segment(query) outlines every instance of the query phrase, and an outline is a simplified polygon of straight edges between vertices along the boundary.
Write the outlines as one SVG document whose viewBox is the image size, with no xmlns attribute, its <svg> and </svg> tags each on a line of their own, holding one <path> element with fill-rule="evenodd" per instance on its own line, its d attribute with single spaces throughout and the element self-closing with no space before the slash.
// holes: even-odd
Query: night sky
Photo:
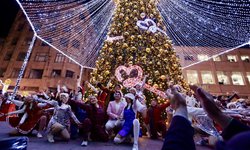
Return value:
<svg viewBox="0 0 250 150">
<path fill-rule="evenodd" d="M 10 28 L 12 24 L 19 9 L 19 7 L 16 1 L 17 0 L 0 0 L 0 38 L 5 38 L 8 34 Z"/>
</svg>

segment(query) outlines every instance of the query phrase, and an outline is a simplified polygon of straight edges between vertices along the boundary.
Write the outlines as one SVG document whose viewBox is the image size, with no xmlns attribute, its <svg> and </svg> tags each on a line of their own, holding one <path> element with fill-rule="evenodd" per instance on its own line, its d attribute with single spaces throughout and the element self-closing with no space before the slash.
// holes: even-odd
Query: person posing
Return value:
<svg viewBox="0 0 250 150">
<path fill-rule="evenodd" d="M 23 134 L 27 134 L 31 133 L 34 129 L 38 130 L 37 137 L 40 138 L 42 137 L 42 132 L 45 128 L 47 124 L 48 116 L 44 111 L 44 109 L 51 107 L 50 106 L 46 104 L 40 103 L 35 102 L 33 98 L 34 97 L 28 96 L 24 98 L 24 101 L 14 100 L 9 99 L 12 102 L 17 106 L 21 107 L 20 108 L 19 110 L 7 113 L 6 116 L 15 115 L 13 114 L 18 114 L 18 116 L 7 117 L 7 121 L 10 125 L 16 129 L 12 134 L 22 133 Z"/>
<path fill-rule="evenodd" d="M 44 102 L 54 106 L 54 112 L 51 119 L 50 120 L 47 129 L 48 127 L 48 133 L 47 137 L 49 142 L 52 143 L 56 141 L 54 141 L 54 137 L 56 134 L 60 134 L 62 138 L 66 140 L 67 142 L 70 138 L 69 130 L 70 128 L 70 118 L 72 118 L 77 125 L 80 126 L 81 126 L 81 124 L 74 114 L 71 109 L 71 106 L 67 104 L 67 103 L 69 99 L 69 95 L 66 93 L 60 93 L 59 97 L 59 101 L 51 100 L 53 101 L 48 101 L 40 99 L 37 100 L 43 102 Z"/>
<path fill-rule="evenodd" d="M 145 107 L 140 102 L 136 101 L 134 94 L 130 93 L 126 93 L 124 97 L 125 98 L 127 103 L 123 113 L 123 117 L 125 121 L 122 127 L 122 128 L 118 133 L 114 139 L 114 142 L 117 143 L 121 143 L 125 140 L 127 136 L 133 134 L 134 138 L 133 150 L 138 150 L 138 146 L 139 130 L 139 122 L 136 118 L 137 108 L 141 107 Z"/>
<path fill-rule="evenodd" d="M 88 135 L 90 131 L 90 138 L 95 141 L 100 141 L 105 142 L 109 140 L 108 134 L 106 133 L 105 128 L 105 118 L 106 114 L 103 108 L 103 107 L 100 106 L 96 97 L 92 95 L 90 95 L 89 98 L 90 104 L 86 104 L 82 102 L 78 101 L 70 100 L 69 103 L 70 105 L 74 106 L 74 105 L 86 111 L 88 115 L 88 118 L 85 119 L 83 123 L 82 121 L 82 129 L 86 129 L 85 130 L 83 133 L 83 141 L 81 145 L 84 146 L 86 146 L 88 142 Z"/>
<path fill-rule="evenodd" d="M 115 128 L 120 128 L 122 125 L 124 121 L 123 120 L 123 112 L 125 107 L 125 103 L 121 102 L 122 96 L 121 92 L 115 92 L 114 95 L 115 101 L 108 102 L 110 103 L 109 104 L 107 109 L 107 113 L 109 117 L 109 119 L 105 126 L 107 132 L 110 133 L 111 130 Z"/>
<path fill-rule="evenodd" d="M 156 99 L 152 99 L 151 102 L 151 106 L 148 108 L 147 113 L 147 117 L 145 123 L 148 124 L 149 124 L 150 133 L 150 137 L 153 139 L 156 139 L 157 137 L 157 132 L 160 132 L 163 138 L 165 137 L 166 131 L 166 125 L 165 120 L 162 119 L 161 114 L 169 105 L 170 107 L 170 103 L 168 102 L 164 104 L 159 105 Z"/>
</svg>

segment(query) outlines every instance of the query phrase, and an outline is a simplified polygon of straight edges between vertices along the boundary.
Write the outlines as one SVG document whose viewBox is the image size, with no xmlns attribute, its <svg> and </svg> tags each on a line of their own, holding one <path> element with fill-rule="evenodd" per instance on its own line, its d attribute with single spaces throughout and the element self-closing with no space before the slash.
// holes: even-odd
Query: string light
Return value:
<svg viewBox="0 0 250 150">
<path fill-rule="evenodd" d="M 178 49 L 184 49 L 177 51 L 177 55 L 179 55 L 180 59 L 184 59 L 184 56 L 196 56 L 202 54 L 206 55 L 211 58 L 230 51 L 245 45 L 250 41 L 250 32 L 249 28 L 250 22 L 250 5 L 249 0 L 222 0 L 218 1 L 214 0 L 161 0 L 158 4 L 158 8 L 160 11 L 167 29 L 168 34 L 178 48 Z M 182 61 L 182 67 L 186 68 L 206 60 L 199 60 L 195 57 L 187 61 Z"/>
<path fill-rule="evenodd" d="M 249 24 L 250 26 L 250 7 L 249 0 L 222 0 L 218 1 L 214 0 L 160 0 L 156 3 L 167 28 L 167 33 L 173 41 L 176 46 L 181 47 L 182 51 L 176 50 L 181 60 L 183 68 L 202 62 L 196 58 L 186 61 L 184 57 L 191 55 L 196 56 L 200 54 L 205 54 L 209 58 L 231 51 L 238 47 L 249 43 L 250 39 Z M 109 0 L 70 0 L 66 1 L 48 0 L 17 0 L 28 20 L 37 37 L 57 50 L 81 66 L 85 68 L 93 69 L 95 62 L 103 43 L 106 38 L 107 31 L 115 8 L 115 1 Z"/>
<path fill-rule="evenodd" d="M 84 68 L 93 69 L 97 57 L 100 49 L 104 40 L 108 30 L 108 26 L 111 21 L 113 11 L 114 13 L 115 3 L 111 0 L 97 0 L 93 1 L 81 0 L 58 1 L 36 0 L 31 1 L 23 0 L 17 0 L 28 19 L 38 38 L 44 41 L 57 50 L 65 55 Z"/>
</svg>

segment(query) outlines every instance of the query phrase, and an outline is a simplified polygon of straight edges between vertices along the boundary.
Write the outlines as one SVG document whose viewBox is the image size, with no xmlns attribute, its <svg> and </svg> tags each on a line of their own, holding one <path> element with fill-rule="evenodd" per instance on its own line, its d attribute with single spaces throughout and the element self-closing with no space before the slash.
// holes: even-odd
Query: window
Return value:
<svg viewBox="0 0 250 150">
<path fill-rule="evenodd" d="M 18 55 L 17 59 L 15 60 L 20 61 L 24 61 L 26 54 L 26 52 L 20 52 Z"/>
<path fill-rule="evenodd" d="M 43 70 L 41 69 L 31 69 L 29 76 L 29 78 L 36 79 L 41 79 L 43 74 Z"/>
<path fill-rule="evenodd" d="M 235 55 L 228 55 L 227 58 L 229 62 L 237 62 L 237 56 Z"/>
<path fill-rule="evenodd" d="M 74 72 L 69 70 L 66 70 L 66 74 L 65 77 L 73 78 L 74 74 Z"/>
<path fill-rule="evenodd" d="M 201 75 L 203 84 L 214 84 L 214 79 L 212 74 L 211 71 L 201 71 Z"/>
<path fill-rule="evenodd" d="M 46 62 L 48 58 L 48 54 L 46 53 L 37 53 L 35 57 L 35 61 L 40 62 Z"/>
<path fill-rule="evenodd" d="M 250 72 L 246 72 L 248 81 L 250 85 Z"/>
<path fill-rule="evenodd" d="M 220 56 L 215 56 L 217 57 L 213 57 L 213 61 L 221 61 L 221 60 Z"/>
<path fill-rule="evenodd" d="M 187 61 L 194 61 L 194 57 L 191 55 L 186 55 L 185 57 L 184 55 L 184 59 Z"/>
<path fill-rule="evenodd" d="M 224 85 L 229 84 L 230 84 L 229 78 L 228 77 L 225 73 L 221 71 L 217 71 L 217 76 L 219 84 L 223 85 L 226 84 Z"/>
<path fill-rule="evenodd" d="M 10 77 L 13 78 L 17 78 L 19 74 L 20 70 L 19 68 L 14 68 L 11 73 Z"/>
<path fill-rule="evenodd" d="M 232 76 L 231 76 L 233 84 L 236 85 L 244 85 L 244 83 L 242 75 L 240 72 L 232 72 Z"/>
<path fill-rule="evenodd" d="M 65 62 L 64 61 L 65 58 L 63 54 L 57 53 L 55 60 L 56 64 L 57 63 Z"/>
<path fill-rule="evenodd" d="M 200 54 L 199 53 L 197 57 L 199 61 L 207 61 L 209 57 L 207 56 L 209 55 Z"/>
<path fill-rule="evenodd" d="M 249 56 L 241 56 L 241 60 L 244 62 L 250 62 Z"/>
<path fill-rule="evenodd" d="M 13 51 L 8 51 L 5 56 L 4 59 L 4 61 L 7 61 L 11 60 L 12 54 L 13 56 Z"/>
<path fill-rule="evenodd" d="M 60 45 L 64 47 L 67 47 L 69 42 L 70 41 L 66 38 L 61 38 L 60 41 Z"/>
<path fill-rule="evenodd" d="M 197 71 L 193 70 L 187 70 L 187 80 L 189 84 L 198 84 L 199 82 L 198 75 Z"/>
<path fill-rule="evenodd" d="M 57 70 L 55 69 L 53 70 L 52 71 L 51 76 L 55 78 L 56 77 L 60 77 L 61 75 L 61 70 Z"/>
<path fill-rule="evenodd" d="M 16 45 L 18 40 L 17 36 L 16 38 L 15 38 L 11 41 L 11 45 Z"/>
<path fill-rule="evenodd" d="M 81 43 L 77 40 L 73 40 L 72 42 L 72 46 L 75 48 L 79 48 L 80 44 Z"/>
<path fill-rule="evenodd" d="M 6 70 L 6 68 L 0 68 L 0 77 L 4 77 L 5 72 Z"/>
</svg>

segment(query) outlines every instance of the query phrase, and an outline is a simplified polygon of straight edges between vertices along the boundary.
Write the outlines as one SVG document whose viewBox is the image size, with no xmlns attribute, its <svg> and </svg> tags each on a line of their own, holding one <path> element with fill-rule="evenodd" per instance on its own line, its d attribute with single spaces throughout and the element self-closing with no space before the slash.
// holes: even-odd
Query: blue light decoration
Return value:
<svg viewBox="0 0 250 150">
<path fill-rule="evenodd" d="M 249 0 L 153 0 L 157 6 L 163 18 L 167 31 L 168 36 L 172 39 L 174 46 L 183 68 L 186 68 L 219 55 L 223 54 L 250 43 L 250 33 L 249 29 L 250 23 L 250 4 Z M 107 32 L 116 6 L 114 0 L 44 0 L 17 0 L 28 20 L 37 37 L 52 47 L 57 50 L 82 67 L 92 69 L 95 67 L 95 62 L 98 56 L 104 40 L 106 39 Z M 197 55 L 206 55 L 205 60 L 198 60 Z M 187 57 L 192 59 L 185 61 Z"/>
</svg>

